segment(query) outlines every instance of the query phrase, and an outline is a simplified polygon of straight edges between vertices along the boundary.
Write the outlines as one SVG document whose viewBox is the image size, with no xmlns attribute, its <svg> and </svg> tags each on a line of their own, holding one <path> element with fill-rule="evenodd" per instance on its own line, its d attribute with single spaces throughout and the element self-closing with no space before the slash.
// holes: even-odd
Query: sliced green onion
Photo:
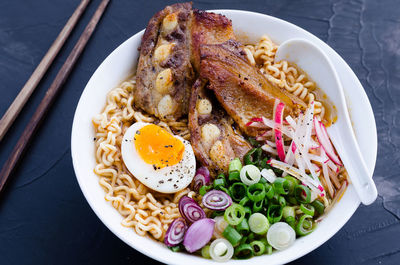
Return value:
<svg viewBox="0 0 400 265">
<path fill-rule="evenodd" d="M 289 175 L 284 177 L 288 182 L 289 184 L 289 190 L 288 194 L 291 195 L 293 194 L 295 186 L 299 184 L 299 181 L 295 178 Z"/>
<path fill-rule="evenodd" d="M 182 250 L 182 245 L 175 245 L 177 246 L 168 247 L 171 251 L 176 252 L 178 252 Z"/>
<path fill-rule="evenodd" d="M 263 242 L 259 241 L 252 241 L 250 244 L 250 245 L 253 249 L 253 252 L 255 256 L 258 256 L 264 254 L 265 250 L 265 244 Z"/>
<path fill-rule="evenodd" d="M 252 211 L 250 207 L 248 206 L 244 206 L 245 214 L 245 218 L 248 218 L 252 213 Z"/>
<path fill-rule="evenodd" d="M 231 197 L 231 193 L 230 192 L 226 187 L 222 186 L 219 186 L 216 188 L 226 193 Z"/>
<path fill-rule="evenodd" d="M 325 207 L 323 203 L 318 200 L 314 200 L 311 204 L 315 209 L 319 215 L 322 215 L 324 213 Z"/>
<path fill-rule="evenodd" d="M 240 233 L 242 234 L 246 234 L 248 233 L 250 229 L 246 218 L 244 218 L 241 223 L 240 223 L 236 226 L 236 230 Z"/>
<path fill-rule="evenodd" d="M 296 178 L 290 175 L 288 175 L 284 177 L 286 179 L 291 182 L 292 182 L 296 185 L 299 185 L 300 183 L 300 181 Z"/>
<path fill-rule="evenodd" d="M 252 207 L 253 212 L 257 212 L 261 211 L 263 206 L 264 200 L 259 200 L 261 201 L 255 202 L 253 204 L 253 209 Z"/>
<path fill-rule="evenodd" d="M 249 242 L 254 241 L 255 235 L 254 233 L 250 233 L 248 237 Z"/>
<path fill-rule="evenodd" d="M 218 262 L 225 262 L 231 259 L 234 253 L 234 249 L 230 242 L 225 239 L 221 238 L 215 240 L 211 243 L 209 252 L 212 259 Z"/>
<path fill-rule="evenodd" d="M 294 205 L 298 205 L 298 202 L 295 197 L 291 196 L 287 197 L 287 202 L 289 202 L 289 203 Z"/>
<path fill-rule="evenodd" d="M 272 199 L 272 200 L 274 203 L 275 204 L 279 204 L 279 197 L 281 197 L 279 194 L 275 193 Z"/>
<path fill-rule="evenodd" d="M 259 148 L 254 148 L 247 152 L 244 157 L 244 164 L 247 165 L 257 165 L 261 159 L 262 151 L 262 149 L 258 147 Z"/>
<path fill-rule="evenodd" d="M 268 208 L 267 212 L 267 216 L 268 220 L 271 224 L 278 222 L 282 219 L 283 211 L 283 207 L 282 207 L 279 205 L 270 205 Z"/>
<path fill-rule="evenodd" d="M 294 229 L 286 223 L 284 222 L 278 222 L 276 223 L 271 225 L 270 229 L 268 230 L 267 237 L 268 243 L 274 248 L 278 250 L 282 250 L 287 248 L 291 246 L 294 242 L 296 238 L 296 234 Z"/>
<path fill-rule="evenodd" d="M 258 183 L 264 184 L 268 183 L 266 179 L 264 177 L 260 178 L 260 179 Z"/>
<path fill-rule="evenodd" d="M 312 228 L 313 222 L 311 220 L 307 219 L 306 219 L 303 224 L 303 227 L 308 230 L 308 229 Z"/>
<path fill-rule="evenodd" d="M 271 185 L 267 183 L 265 185 L 264 183 L 266 193 L 266 197 L 269 199 L 272 199 L 274 196 L 275 192 L 272 186 L 273 185 Z"/>
<path fill-rule="evenodd" d="M 226 240 L 227 239 L 233 246 L 239 245 L 238 244 L 242 238 L 242 236 L 236 229 L 229 225 L 225 228 L 225 229 L 222 234 Z"/>
<path fill-rule="evenodd" d="M 241 168 L 242 170 L 242 165 L 240 159 L 238 158 L 236 158 L 232 160 L 229 165 L 229 172 L 240 172 Z"/>
<path fill-rule="evenodd" d="M 270 224 L 266 216 L 260 213 L 253 213 L 250 217 L 248 221 L 250 229 L 253 233 L 262 235 L 263 234 L 264 234 L 268 231 Z"/>
<path fill-rule="evenodd" d="M 315 210 L 313 206 L 312 205 L 304 204 L 302 204 L 304 203 L 300 204 L 300 210 L 305 214 L 312 216 L 314 216 Z"/>
<path fill-rule="evenodd" d="M 259 239 L 260 241 L 264 243 L 265 246 L 268 246 L 269 244 L 266 238 L 267 237 L 263 237 Z"/>
<path fill-rule="evenodd" d="M 285 218 L 285 222 L 289 224 L 294 230 L 296 225 L 296 221 L 295 217 L 291 216 L 289 216 Z"/>
<path fill-rule="evenodd" d="M 211 184 L 210 186 L 205 186 L 205 185 L 201 187 L 200 186 L 199 193 L 202 197 L 203 196 L 212 188 Z"/>
<path fill-rule="evenodd" d="M 279 196 L 278 198 L 278 202 L 281 207 L 285 207 L 286 205 L 286 201 L 284 197 L 283 196 Z"/>
<path fill-rule="evenodd" d="M 241 201 L 246 195 L 247 193 L 247 187 L 245 184 L 238 182 L 237 182 L 233 184 L 229 187 L 229 190 L 231 194 L 232 199 L 237 202 Z"/>
<path fill-rule="evenodd" d="M 244 206 L 251 200 L 247 197 L 248 196 L 244 197 L 240 200 L 239 204 L 243 206 Z"/>
<path fill-rule="evenodd" d="M 248 238 L 249 237 L 246 236 L 242 237 L 242 239 L 240 241 L 239 245 L 245 244 L 247 242 Z"/>
<path fill-rule="evenodd" d="M 272 248 L 268 242 L 267 238 L 265 237 L 263 237 L 259 240 L 265 245 L 265 249 L 264 254 L 269 254 L 267 255 L 271 254 L 272 253 Z M 271 252 L 271 253 L 269 253 L 269 248 Z"/>
<path fill-rule="evenodd" d="M 272 254 L 273 250 L 272 246 L 268 245 L 269 246 L 266 246 L 265 254 L 270 255 Z"/>
<path fill-rule="evenodd" d="M 289 192 L 290 184 L 288 180 L 284 178 L 278 177 L 273 183 L 273 185 L 274 189 L 277 194 L 287 195 Z"/>
<path fill-rule="evenodd" d="M 277 176 L 282 176 L 283 172 L 283 170 L 276 168 L 272 167 L 272 168 L 274 172 Z"/>
<path fill-rule="evenodd" d="M 243 206 L 235 203 L 234 203 L 226 209 L 224 214 L 224 218 L 227 223 L 233 226 L 237 225 L 244 219 L 245 215 L 245 210 Z"/>
<path fill-rule="evenodd" d="M 299 236 L 304 236 L 310 234 L 315 228 L 315 227 L 312 222 L 312 216 L 310 215 L 305 214 L 301 216 L 295 228 L 296 234 Z"/>
<path fill-rule="evenodd" d="M 230 172 L 228 177 L 229 181 L 233 182 L 236 181 L 240 181 L 240 171 L 232 171 L 234 172 Z"/>
<path fill-rule="evenodd" d="M 271 159 L 267 157 L 263 158 L 265 159 L 260 160 L 258 166 L 262 169 L 271 169 L 271 167 L 268 163 L 268 161 Z"/>
<path fill-rule="evenodd" d="M 213 185 L 214 188 L 217 188 L 221 186 L 223 187 L 226 186 L 226 182 L 224 178 L 218 178 L 214 180 Z"/>
<path fill-rule="evenodd" d="M 204 246 L 201 250 L 201 253 L 202 257 L 207 259 L 211 259 L 210 252 L 210 245 L 208 245 Z"/>
<path fill-rule="evenodd" d="M 264 204 L 266 207 L 269 203 L 269 198 L 268 200 L 267 195 L 264 199 Z"/>
<path fill-rule="evenodd" d="M 217 177 L 219 179 L 225 179 L 225 177 L 224 173 L 220 173 Z"/>
<path fill-rule="evenodd" d="M 259 182 L 261 175 L 260 171 L 256 166 L 252 165 L 247 165 L 243 167 L 240 172 L 240 180 L 245 184 L 249 186 Z"/>
<path fill-rule="evenodd" d="M 253 255 L 253 248 L 249 245 L 251 244 L 242 244 L 235 248 L 235 257 L 239 259 L 248 259 L 252 257 Z"/>
<path fill-rule="evenodd" d="M 247 197 L 254 202 L 256 202 L 260 201 L 264 199 L 266 195 L 265 191 L 265 187 L 263 184 L 259 183 L 256 183 L 248 187 L 247 192 Z"/>
<path fill-rule="evenodd" d="M 297 185 L 295 188 L 294 194 L 296 199 L 301 203 L 310 203 L 311 199 L 311 192 L 309 188 L 303 185 Z"/>
<path fill-rule="evenodd" d="M 285 219 L 289 217 L 293 217 L 294 219 L 295 215 L 295 211 L 294 207 L 289 206 L 285 206 L 283 209 L 282 214 Z"/>
</svg>

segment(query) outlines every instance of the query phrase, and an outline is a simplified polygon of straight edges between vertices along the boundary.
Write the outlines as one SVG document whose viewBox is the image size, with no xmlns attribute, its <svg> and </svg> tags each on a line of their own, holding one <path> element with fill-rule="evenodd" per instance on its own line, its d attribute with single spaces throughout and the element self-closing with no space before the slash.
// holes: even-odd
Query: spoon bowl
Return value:
<svg viewBox="0 0 400 265">
<path fill-rule="evenodd" d="M 331 126 L 327 128 L 330 137 L 349 175 L 351 181 L 362 203 L 368 205 L 374 202 L 377 197 L 377 189 L 365 163 L 355 137 L 347 108 L 342 85 L 339 80 L 338 75 L 330 60 L 321 49 L 308 40 L 300 39 L 290 39 L 282 43 L 279 47 L 276 53 L 275 61 L 286 60 L 297 65 L 307 73 L 319 86 L 334 104 L 337 110 L 337 121 Z"/>
</svg>

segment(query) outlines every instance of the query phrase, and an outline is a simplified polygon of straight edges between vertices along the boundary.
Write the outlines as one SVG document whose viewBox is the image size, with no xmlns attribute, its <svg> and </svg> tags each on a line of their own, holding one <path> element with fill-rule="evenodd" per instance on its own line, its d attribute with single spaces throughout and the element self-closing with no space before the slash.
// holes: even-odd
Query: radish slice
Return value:
<svg viewBox="0 0 400 265">
<path fill-rule="evenodd" d="M 276 125 L 274 121 L 264 117 L 255 117 L 257 118 L 253 118 L 245 125 L 247 126 L 261 128 L 270 128 L 275 129 Z M 282 124 L 279 129 L 281 132 L 290 138 L 293 138 L 293 134 L 294 134 L 293 130 L 288 126 L 283 126 Z"/>
<path fill-rule="evenodd" d="M 329 168 L 333 171 L 337 173 L 339 172 L 339 168 L 337 167 L 335 163 L 334 163 L 330 160 L 329 160 L 326 162 Z"/>
<path fill-rule="evenodd" d="M 290 165 L 292 166 L 293 165 L 295 160 L 294 156 L 295 148 L 293 152 L 293 147 L 294 143 L 292 140 L 292 144 L 289 147 L 289 149 L 285 158 L 285 162 Z"/>
<path fill-rule="evenodd" d="M 270 146 L 266 144 L 261 147 L 264 151 L 274 155 L 278 155 L 277 151 L 273 148 Z"/>
<path fill-rule="evenodd" d="M 276 147 L 279 158 L 281 161 L 285 161 L 285 154 L 284 145 L 281 128 L 282 127 L 283 117 L 284 106 L 286 106 L 281 102 L 279 102 L 276 107 L 275 116 L 275 127 L 274 129 L 275 133 L 275 137 Z"/>
<path fill-rule="evenodd" d="M 259 141 L 264 141 L 268 139 L 270 136 L 271 138 L 273 134 L 273 130 L 269 130 L 262 133 L 262 134 L 256 137 L 256 140 Z"/>
<path fill-rule="evenodd" d="M 285 119 L 287 122 L 291 127 L 296 128 L 296 123 L 294 119 L 293 119 L 289 114 Z"/>
<path fill-rule="evenodd" d="M 334 198 L 334 189 L 333 189 L 331 181 L 329 177 L 329 174 L 327 165 L 324 162 L 322 165 L 323 170 L 323 174 L 328 190 L 329 193 L 331 198 Z"/>
<path fill-rule="evenodd" d="M 338 156 L 337 156 L 333 146 L 330 140 L 324 124 L 315 117 L 314 118 L 314 126 L 317 137 L 327 155 L 332 161 L 338 165 L 342 166 L 342 164 Z"/>
</svg>

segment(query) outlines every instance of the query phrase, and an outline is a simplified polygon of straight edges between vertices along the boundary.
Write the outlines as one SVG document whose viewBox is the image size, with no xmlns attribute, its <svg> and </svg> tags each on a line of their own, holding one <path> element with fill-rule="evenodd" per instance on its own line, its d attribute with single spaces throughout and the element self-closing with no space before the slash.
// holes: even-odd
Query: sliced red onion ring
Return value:
<svg viewBox="0 0 400 265">
<path fill-rule="evenodd" d="M 183 217 L 190 223 L 194 222 L 198 220 L 206 217 L 206 215 L 203 209 L 197 204 L 195 200 L 187 196 L 184 196 L 180 199 L 179 204 L 179 210 L 182 216 Z"/>
<path fill-rule="evenodd" d="M 165 244 L 170 247 L 175 246 L 179 244 L 184 240 L 184 236 L 187 229 L 187 225 L 185 219 L 181 217 L 179 217 L 174 220 L 170 225 L 166 233 L 164 241 Z"/>
<path fill-rule="evenodd" d="M 230 196 L 226 193 L 222 191 L 218 190 L 212 190 L 208 192 L 203 196 L 202 201 L 203 205 L 209 209 L 214 210 L 224 210 L 229 207 L 232 203 L 232 200 Z"/>
<path fill-rule="evenodd" d="M 194 178 L 194 182 L 193 189 L 197 192 L 201 187 L 205 185 L 209 185 L 211 182 L 210 173 L 207 167 L 201 167 L 197 169 L 196 174 Z"/>
<path fill-rule="evenodd" d="M 214 230 L 215 221 L 212 219 L 207 218 L 203 218 L 195 222 L 190 226 L 185 235 L 184 238 L 183 244 L 188 252 L 192 253 L 200 249 L 206 245 L 210 240 L 213 234 Z"/>
</svg>

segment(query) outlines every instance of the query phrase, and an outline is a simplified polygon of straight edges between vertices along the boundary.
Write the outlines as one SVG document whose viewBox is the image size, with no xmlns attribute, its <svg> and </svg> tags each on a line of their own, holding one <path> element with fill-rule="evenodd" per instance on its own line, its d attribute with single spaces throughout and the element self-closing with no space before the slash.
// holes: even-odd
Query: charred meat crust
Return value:
<svg viewBox="0 0 400 265">
<path fill-rule="evenodd" d="M 213 45 L 202 45 L 200 49 L 201 59 L 200 76 L 209 82 L 209 88 L 213 90 L 216 97 L 226 111 L 235 121 L 243 132 L 250 136 L 257 136 L 259 132 L 257 129 L 246 126 L 251 118 L 263 116 L 272 119 L 275 99 L 278 99 L 285 104 L 285 115 L 290 113 L 300 106 L 306 107 L 305 103 L 285 90 L 273 85 L 254 67 L 250 65 L 244 56 L 244 52 L 241 49 L 240 44 L 235 41 L 231 40 L 225 43 Z"/>
<path fill-rule="evenodd" d="M 147 26 L 141 42 L 140 55 L 137 71 L 137 88 L 134 95 L 135 105 L 148 113 L 156 116 L 162 120 L 175 120 L 188 113 L 188 103 L 190 95 L 190 91 L 194 80 L 194 73 L 190 61 L 190 56 L 188 52 L 190 48 L 191 3 L 179 3 L 167 7 L 153 16 L 150 20 Z M 165 69 L 170 69 L 169 77 L 171 78 L 173 83 L 166 88 L 162 93 L 156 89 L 156 80 L 159 74 Z M 158 106 L 160 102 L 168 94 L 172 99 L 172 111 L 165 115 L 159 111 Z M 174 29 L 168 32 L 164 32 L 163 27 L 163 21 L 167 16 L 172 14 L 176 14 L 176 20 L 177 24 Z M 164 44 L 172 44 L 164 59 L 157 61 L 155 57 L 155 50 Z"/>
<path fill-rule="evenodd" d="M 230 39 L 235 39 L 235 37 L 232 26 L 232 22 L 226 17 L 222 15 L 199 10 L 193 10 L 192 29 L 191 57 L 191 61 L 195 70 L 198 71 L 200 66 L 200 58 L 199 49 L 202 44 L 213 44 L 222 43 Z"/>
<path fill-rule="evenodd" d="M 201 164 L 208 167 L 213 175 L 215 175 L 221 172 L 225 172 L 228 170 L 229 162 L 236 157 L 238 157 L 242 160 L 244 156 L 251 148 L 250 144 L 239 134 L 232 128 L 233 121 L 221 107 L 213 95 L 213 93 L 205 88 L 206 82 L 203 80 L 197 79 L 193 87 L 189 107 L 189 126 L 191 137 L 191 141 L 196 157 Z M 218 127 L 220 134 L 217 139 L 211 143 L 208 143 L 202 139 L 202 126 L 208 124 L 212 124 Z M 197 107 L 197 102 L 202 99 L 206 99 L 210 101 L 212 105 L 212 112 L 209 114 L 199 114 Z M 221 142 L 221 145 L 223 149 L 220 155 L 220 159 L 215 159 L 211 153 L 211 150 L 217 141 Z"/>
</svg>

